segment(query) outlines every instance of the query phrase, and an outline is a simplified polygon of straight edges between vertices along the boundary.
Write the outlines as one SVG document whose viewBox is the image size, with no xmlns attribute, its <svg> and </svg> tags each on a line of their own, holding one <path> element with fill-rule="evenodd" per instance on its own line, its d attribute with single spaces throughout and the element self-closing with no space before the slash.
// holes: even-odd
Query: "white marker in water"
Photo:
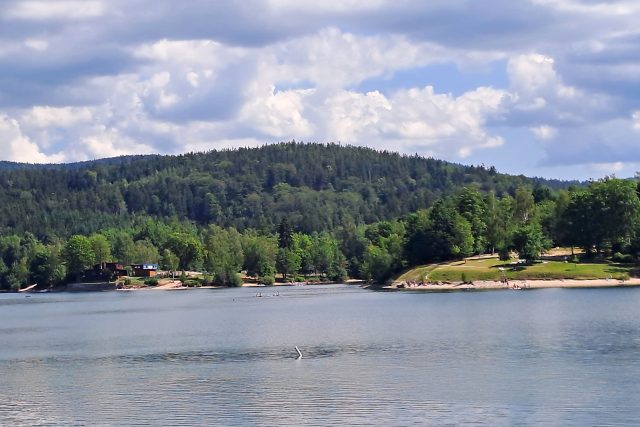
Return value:
<svg viewBox="0 0 640 427">
<path fill-rule="evenodd" d="M 302 359 L 303 355 L 299 348 L 297 347 L 299 346 L 295 346 L 295 348 L 299 355 L 297 359 L 297 360 Z"/>
</svg>

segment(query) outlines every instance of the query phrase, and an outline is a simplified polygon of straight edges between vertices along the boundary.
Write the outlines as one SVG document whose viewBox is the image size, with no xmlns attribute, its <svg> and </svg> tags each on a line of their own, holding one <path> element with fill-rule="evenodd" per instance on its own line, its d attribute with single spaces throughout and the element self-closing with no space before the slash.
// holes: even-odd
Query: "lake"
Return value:
<svg viewBox="0 0 640 427">
<path fill-rule="evenodd" d="M 640 289 L 592 289 L 446 293 L 372 292 L 355 286 L 333 285 L 248 289 L 36 294 L 0 294 L 0 425 L 114 424 L 119 425 L 460 425 L 637 425 L 640 415 Z M 305 357 L 296 361 L 298 345 Z"/>
</svg>

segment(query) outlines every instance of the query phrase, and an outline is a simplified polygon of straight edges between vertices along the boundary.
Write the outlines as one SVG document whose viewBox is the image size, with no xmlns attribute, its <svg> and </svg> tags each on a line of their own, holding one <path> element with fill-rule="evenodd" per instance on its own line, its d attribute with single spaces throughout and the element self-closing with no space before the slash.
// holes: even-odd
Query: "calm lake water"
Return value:
<svg viewBox="0 0 640 427">
<path fill-rule="evenodd" d="M 637 425 L 640 419 L 640 289 L 557 290 L 451 293 L 378 293 L 351 286 L 337 285 L 262 289 L 263 298 L 256 298 L 256 289 L 124 292 L 73 294 L 0 295 L 0 425 L 116 424 L 121 425 L 460 425 Z M 305 357 L 297 361 L 294 346 L 299 346 Z"/>
</svg>

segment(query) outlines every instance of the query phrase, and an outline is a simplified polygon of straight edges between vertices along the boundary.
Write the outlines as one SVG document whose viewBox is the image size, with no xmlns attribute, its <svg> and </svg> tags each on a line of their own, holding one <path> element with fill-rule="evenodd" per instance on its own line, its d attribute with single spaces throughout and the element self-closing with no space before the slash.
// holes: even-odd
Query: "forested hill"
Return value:
<svg viewBox="0 0 640 427">
<path fill-rule="evenodd" d="M 41 238 L 66 237 L 78 233 L 87 234 L 106 227 L 126 227 L 147 216 L 177 220 L 189 220 L 201 224 L 215 223 L 240 229 L 252 228 L 273 231 L 285 215 L 294 229 L 303 232 L 330 230 L 344 223 L 360 224 L 395 218 L 428 206 L 435 200 L 463 186 L 474 185 L 484 192 L 493 191 L 499 196 L 508 193 L 513 194 L 518 186 L 562 188 L 570 183 L 499 174 L 492 168 L 464 166 L 437 160 L 336 144 L 306 144 L 291 142 L 252 148 L 173 156 L 138 156 L 62 166 L 34 167 L 4 164 L 0 171 L 0 234 L 30 232 Z"/>
<path fill-rule="evenodd" d="M 52 163 L 46 164 L 26 163 L 22 163 L 7 161 L 0 161 L 0 171 L 22 170 L 29 169 L 37 170 L 48 169 L 52 170 L 79 169 L 88 169 L 96 166 L 105 165 L 113 165 L 126 164 L 143 158 L 156 157 L 158 156 L 142 155 L 130 155 L 128 156 L 123 156 L 70 163 Z"/>
</svg>

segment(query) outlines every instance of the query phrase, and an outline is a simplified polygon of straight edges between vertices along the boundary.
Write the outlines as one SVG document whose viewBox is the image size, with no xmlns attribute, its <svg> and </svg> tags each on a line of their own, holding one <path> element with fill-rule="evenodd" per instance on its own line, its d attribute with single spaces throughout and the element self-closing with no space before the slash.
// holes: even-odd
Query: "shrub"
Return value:
<svg viewBox="0 0 640 427">
<path fill-rule="evenodd" d="M 465 272 L 462 272 L 461 275 L 461 282 L 463 283 L 467 283 L 467 276 Z"/>
<path fill-rule="evenodd" d="M 154 278 L 149 278 L 144 281 L 144 284 L 148 286 L 157 286 L 159 282 L 157 278 L 153 277 Z"/>
<path fill-rule="evenodd" d="M 274 284 L 275 282 L 275 276 L 271 275 L 266 275 L 258 278 L 258 283 L 261 284 L 269 286 Z"/>
<path fill-rule="evenodd" d="M 229 278 L 228 286 L 231 287 L 241 287 L 243 282 L 241 274 L 237 273 L 236 273 Z"/>
<path fill-rule="evenodd" d="M 510 260 L 510 252 L 508 248 L 504 247 L 502 248 L 500 248 L 498 252 L 499 256 L 499 259 L 502 261 L 506 261 Z"/>
<path fill-rule="evenodd" d="M 190 287 L 199 287 L 203 285 L 200 282 L 200 281 L 193 279 L 188 279 L 183 282 L 183 286 Z"/>
<path fill-rule="evenodd" d="M 624 263 L 633 263 L 634 259 L 632 255 L 630 254 L 623 254 L 619 252 L 615 252 L 612 258 L 613 262 Z"/>
<path fill-rule="evenodd" d="M 124 286 L 131 286 L 132 282 L 130 278 L 125 278 L 124 281 Z"/>
</svg>

